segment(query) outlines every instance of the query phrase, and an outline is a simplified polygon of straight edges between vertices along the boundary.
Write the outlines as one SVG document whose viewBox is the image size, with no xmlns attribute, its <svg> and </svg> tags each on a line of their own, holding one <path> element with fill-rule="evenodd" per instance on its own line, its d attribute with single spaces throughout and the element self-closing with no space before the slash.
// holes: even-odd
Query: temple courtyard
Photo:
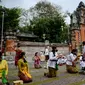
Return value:
<svg viewBox="0 0 85 85">
<path fill-rule="evenodd" d="M 59 66 L 59 69 L 57 73 L 57 77 L 55 78 L 50 78 L 44 77 L 44 72 L 48 71 L 44 68 L 44 67 L 46 63 L 45 62 L 41 62 L 42 68 L 40 69 L 34 69 L 33 64 L 33 60 L 32 62 L 28 62 L 29 66 L 30 72 L 32 76 L 33 81 L 29 83 L 25 83 L 22 85 L 85 85 L 85 75 L 77 73 L 78 74 L 70 74 L 66 72 L 66 68 L 65 65 L 61 66 Z M 12 61 L 8 61 L 9 67 L 9 71 L 8 78 L 11 85 L 13 85 L 13 81 L 19 80 L 18 75 L 17 77 L 18 71 L 16 67 L 15 67 L 13 62 Z M 78 67 L 79 69 L 79 64 L 77 65 Z"/>
</svg>

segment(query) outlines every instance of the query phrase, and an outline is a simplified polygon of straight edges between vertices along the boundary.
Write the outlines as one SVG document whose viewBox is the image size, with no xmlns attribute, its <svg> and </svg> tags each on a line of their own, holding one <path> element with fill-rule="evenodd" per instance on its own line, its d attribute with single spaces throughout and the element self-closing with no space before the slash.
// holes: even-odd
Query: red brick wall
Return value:
<svg viewBox="0 0 85 85">
<path fill-rule="evenodd" d="M 80 29 L 81 35 L 81 40 L 82 42 L 85 41 L 85 25 L 80 25 Z"/>
</svg>

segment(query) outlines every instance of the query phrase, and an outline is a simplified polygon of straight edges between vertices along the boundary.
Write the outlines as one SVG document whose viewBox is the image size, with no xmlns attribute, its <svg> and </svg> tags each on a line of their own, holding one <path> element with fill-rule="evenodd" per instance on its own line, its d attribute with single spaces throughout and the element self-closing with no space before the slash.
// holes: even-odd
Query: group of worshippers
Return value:
<svg viewBox="0 0 85 85">
<path fill-rule="evenodd" d="M 59 61 L 57 60 L 61 59 L 62 55 L 60 54 L 58 54 L 58 50 L 57 50 L 56 46 L 52 46 L 52 50 L 50 52 L 46 47 L 45 57 L 47 64 L 47 66 L 48 72 L 44 73 L 44 76 L 49 78 L 56 77 L 57 75 Z M 85 72 L 85 42 L 83 42 L 83 51 L 82 55 L 77 55 L 78 52 L 77 49 L 73 49 L 69 55 L 67 55 L 65 63 L 66 63 L 66 71 L 69 73 L 77 73 L 79 72 L 76 65 L 77 60 L 81 59 L 80 60 L 80 66 L 81 72 Z M 17 48 L 16 50 L 15 63 L 16 68 L 18 65 L 18 77 L 21 78 L 19 79 L 24 81 L 22 82 L 29 83 L 27 82 L 32 82 L 32 77 L 29 71 L 28 63 L 25 58 L 25 51 L 24 53 L 21 49 Z M 9 85 L 8 78 L 8 65 L 6 60 L 2 59 L 2 52 L 0 52 L 0 85 Z M 34 61 L 35 59 L 34 63 L 34 67 L 37 68 L 41 68 L 40 64 L 40 60 L 38 52 L 35 53 Z M 7 80 L 5 81 L 5 83 L 3 79 Z"/>
<path fill-rule="evenodd" d="M 82 49 L 82 54 L 79 54 L 77 55 L 78 52 L 77 49 L 73 49 L 71 53 L 67 56 L 66 66 L 67 70 L 67 72 L 72 73 L 79 73 L 77 72 L 84 74 L 85 74 L 85 41 L 83 41 L 82 46 L 83 44 Z M 80 64 L 80 68 L 79 71 L 76 65 L 76 63 L 79 59 Z"/>
<path fill-rule="evenodd" d="M 23 81 L 25 83 L 32 82 L 32 77 L 29 71 L 28 63 L 25 58 L 25 52 L 23 52 L 20 48 L 19 50 L 19 46 L 15 51 L 16 51 L 15 62 L 15 66 L 18 67 L 18 75 L 19 79 Z M 0 52 L 0 85 L 10 85 L 10 84 L 8 80 L 8 64 L 6 60 L 4 59 L 3 58 L 2 54 L 3 54 L 1 50 Z"/>
<path fill-rule="evenodd" d="M 48 65 L 49 53 L 49 46 L 46 46 L 45 49 L 44 53 L 43 51 L 39 52 L 35 52 L 35 54 L 33 58 L 32 59 L 34 62 L 34 68 L 38 69 L 41 68 L 41 63 L 42 61 L 46 61 L 47 65 L 43 67 L 48 69 Z M 59 53 L 59 57 L 57 61 L 57 64 L 61 66 L 65 64 L 67 59 L 66 58 L 63 54 Z M 57 48 L 56 51 L 57 53 Z"/>
<path fill-rule="evenodd" d="M 68 73 L 78 73 L 79 72 L 76 66 L 76 62 L 78 61 L 80 57 L 83 57 L 81 55 L 77 55 L 78 53 L 77 49 L 73 49 L 69 55 L 65 56 L 62 54 L 57 52 L 59 51 L 57 50 L 56 46 L 52 46 L 52 50 L 50 51 L 49 52 L 49 47 L 48 45 L 45 49 L 45 59 L 47 64 L 46 67 L 48 70 L 48 72 L 45 72 L 44 75 L 45 76 L 49 78 L 56 77 L 58 69 L 58 65 L 63 65 L 64 64 L 65 65 L 66 63 L 66 69 Z M 38 52 L 36 52 L 35 55 L 34 67 L 36 68 L 40 68 L 41 67 L 40 62 L 40 56 Z M 84 46 L 84 41 L 83 44 Z M 81 65 L 81 60 L 80 63 Z M 84 63 L 83 65 L 85 65 Z"/>
<path fill-rule="evenodd" d="M 62 59 L 62 54 L 59 54 L 57 48 L 56 50 L 56 46 L 54 46 L 53 45 L 52 50 L 53 51 L 49 52 L 49 60 L 47 56 L 46 55 L 47 59 L 46 57 L 47 61 L 47 64 L 48 72 L 43 74 L 45 75 L 45 76 L 49 78 L 49 77 L 53 78 L 51 77 L 56 77 L 57 76 L 58 66 L 60 62 L 65 63 L 66 65 L 66 71 L 69 73 L 79 73 L 77 72 L 81 73 L 85 73 L 85 42 L 84 40 L 83 44 L 82 48 L 83 46 L 82 52 L 83 50 L 82 54 L 78 53 L 78 50 L 76 49 L 72 49 L 71 53 L 65 57 L 63 56 L 64 57 L 64 61 L 63 62 L 61 61 Z M 80 70 L 78 70 L 77 65 L 76 67 L 78 60 L 80 63 Z"/>
</svg>

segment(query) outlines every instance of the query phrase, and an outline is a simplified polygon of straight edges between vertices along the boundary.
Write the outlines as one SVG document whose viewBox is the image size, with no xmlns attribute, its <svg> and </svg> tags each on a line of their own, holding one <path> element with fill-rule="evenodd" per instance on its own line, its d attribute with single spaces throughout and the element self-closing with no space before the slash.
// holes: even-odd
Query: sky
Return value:
<svg viewBox="0 0 85 85">
<path fill-rule="evenodd" d="M 1 0 L 2 2 L 0 2 L 0 5 L 2 5 L 9 8 L 12 8 L 12 7 L 20 7 L 21 8 L 29 9 L 30 7 L 34 6 L 36 3 L 40 1 L 43 1 L 43 0 Z M 85 3 L 85 0 L 46 0 L 47 1 L 51 2 L 53 4 L 61 6 L 62 9 L 62 12 L 65 12 L 68 11 L 69 12 L 72 13 L 73 11 L 76 10 L 77 7 L 77 8 L 80 2 L 80 1 L 83 1 Z M 70 19 L 68 18 L 66 20 L 67 23 L 70 23 Z M 45 0 L 44 0 L 45 1 Z"/>
</svg>

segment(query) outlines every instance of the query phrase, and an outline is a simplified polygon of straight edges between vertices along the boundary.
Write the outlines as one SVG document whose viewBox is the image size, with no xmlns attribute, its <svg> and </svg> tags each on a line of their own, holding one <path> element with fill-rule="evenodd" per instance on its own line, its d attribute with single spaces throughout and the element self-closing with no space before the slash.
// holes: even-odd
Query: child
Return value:
<svg viewBox="0 0 85 85">
<path fill-rule="evenodd" d="M 36 52 L 34 58 L 34 67 L 38 69 L 39 68 L 41 68 L 40 63 L 40 57 L 38 52 Z"/>
</svg>

